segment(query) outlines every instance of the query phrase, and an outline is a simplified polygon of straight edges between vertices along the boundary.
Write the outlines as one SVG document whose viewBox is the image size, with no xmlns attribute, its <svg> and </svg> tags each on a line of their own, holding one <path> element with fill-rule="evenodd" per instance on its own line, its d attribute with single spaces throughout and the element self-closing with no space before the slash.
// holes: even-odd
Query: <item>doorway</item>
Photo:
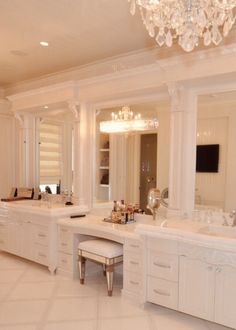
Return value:
<svg viewBox="0 0 236 330">
<path fill-rule="evenodd" d="M 157 134 L 141 134 L 140 157 L 140 206 L 147 214 L 151 212 L 146 208 L 147 204 L 147 200 L 148 192 L 151 188 L 156 188 L 156 181 L 157 161 Z"/>
</svg>

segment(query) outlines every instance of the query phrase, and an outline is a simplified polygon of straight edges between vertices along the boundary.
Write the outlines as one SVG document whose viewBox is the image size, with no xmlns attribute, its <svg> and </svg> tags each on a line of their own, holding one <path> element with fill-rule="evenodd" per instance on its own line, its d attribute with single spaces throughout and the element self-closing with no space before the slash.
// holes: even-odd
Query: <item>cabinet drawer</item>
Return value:
<svg viewBox="0 0 236 330">
<path fill-rule="evenodd" d="M 168 280 L 174 281 L 178 281 L 178 256 L 154 251 L 148 251 L 148 273 L 149 275 Z"/>
<path fill-rule="evenodd" d="M 33 232 L 34 242 L 45 246 L 48 246 L 48 238 L 49 234 L 48 231 L 48 227 L 44 226 L 34 226 L 33 228 Z"/>
<path fill-rule="evenodd" d="M 143 283 L 140 274 L 132 273 L 133 272 L 124 271 L 124 290 L 126 290 L 136 294 L 140 294 L 141 291 L 143 287 Z"/>
<path fill-rule="evenodd" d="M 59 239 L 59 241 L 58 245 L 59 251 L 67 253 L 72 254 L 73 250 L 73 241 L 71 236 L 71 240 L 66 241 L 68 242 L 62 241 Z"/>
<path fill-rule="evenodd" d="M 34 253 L 33 251 L 34 260 L 41 264 L 46 265 L 48 265 L 48 247 L 36 244 L 34 246 Z"/>
<path fill-rule="evenodd" d="M 141 249 L 142 245 L 141 240 L 135 239 L 127 239 L 125 242 L 124 246 L 124 250 L 137 253 L 141 253 Z"/>
<path fill-rule="evenodd" d="M 60 227 L 59 230 L 59 236 L 58 247 L 59 251 L 66 252 L 71 254 L 73 250 L 73 235 L 68 229 L 64 227 Z"/>
<path fill-rule="evenodd" d="M 124 255 L 124 269 L 125 269 L 132 272 L 141 273 L 142 269 L 142 264 L 141 255 L 137 253 L 129 252 L 131 251 L 126 251 Z"/>
<path fill-rule="evenodd" d="M 147 300 L 150 302 L 157 304 L 174 309 L 178 309 L 178 285 L 177 283 L 164 280 L 155 278 L 154 277 L 148 276 L 147 281 Z"/>
<path fill-rule="evenodd" d="M 171 239 L 154 238 L 150 238 L 150 236 L 147 240 L 147 248 L 151 250 L 153 250 L 159 252 L 169 253 L 178 255 L 178 241 L 170 240 Z"/>
<path fill-rule="evenodd" d="M 58 267 L 64 270 L 69 271 L 73 271 L 73 260 L 72 255 L 65 254 L 63 253 L 59 253 L 58 258 Z"/>
</svg>

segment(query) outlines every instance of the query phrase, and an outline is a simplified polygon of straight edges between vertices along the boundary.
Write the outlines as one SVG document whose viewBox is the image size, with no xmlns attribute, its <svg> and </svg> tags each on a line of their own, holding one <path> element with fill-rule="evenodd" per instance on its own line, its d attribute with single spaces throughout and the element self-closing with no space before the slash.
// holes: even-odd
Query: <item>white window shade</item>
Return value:
<svg viewBox="0 0 236 330">
<path fill-rule="evenodd" d="M 51 122 L 45 122 L 40 125 L 40 184 L 57 184 L 61 180 L 62 174 L 62 127 L 59 123 Z"/>
</svg>

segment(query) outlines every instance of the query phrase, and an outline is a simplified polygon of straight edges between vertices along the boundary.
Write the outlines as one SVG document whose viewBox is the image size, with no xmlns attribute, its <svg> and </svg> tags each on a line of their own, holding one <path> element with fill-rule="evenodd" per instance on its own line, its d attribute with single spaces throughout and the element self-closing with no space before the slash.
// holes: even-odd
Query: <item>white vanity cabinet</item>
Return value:
<svg viewBox="0 0 236 330">
<path fill-rule="evenodd" d="M 235 298 L 236 296 L 236 254 L 231 253 L 209 248 L 199 247 L 189 244 L 181 244 L 180 253 L 184 253 L 180 257 L 180 263 L 179 296 L 179 310 L 192 315 L 231 327 L 236 328 Z"/>
<path fill-rule="evenodd" d="M 159 238 L 158 239 L 152 238 L 147 238 L 146 263 L 147 270 L 146 283 L 147 286 L 146 291 L 146 300 L 167 307 L 174 309 L 178 309 L 178 282 L 179 272 L 178 249 L 178 242 Z"/>
<path fill-rule="evenodd" d="M 44 265 L 49 265 L 49 225 L 47 221 L 42 217 L 31 214 L 15 212 L 9 214 L 7 235 L 8 239 L 8 245 L 6 251 L 30 260 L 35 261 Z"/>
<path fill-rule="evenodd" d="M 213 265 L 207 263 L 197 259 L 193 259 L 185 256 L 180 256 L 180 267 L 179 290 L 179 309 L 180 311 L 212 321 L 213 321 L 214 317 L 214 299 L 215 277 L 215 269 Z"/>
<path fill-rule="evenodd" d="M 235 329 L 236 327 L 236 309 L 235 305 L 236 291 L 236 266 L 228 266 L 225 265 L 216 267 L 215 286 L 215 322 L 226 325 Z"/>
<path fill-rule="evenodd" d="M 41 264 L 45 265 L 49 265 L 49 226 L 48 224 L 44 224 L 44 225 L 33 222 L 31 224 L 31 231 L 32 243 L 31 241 L 32 249 L 32 256 L 33 260 Z"/>
<path fill-rule="evenodd" d="M 73 274 L 73 234 L 68 227 L 64 226 L 58 226 L 58 271 L 62 273 L 67 274 L 72 276 Z"/>
<path fill-rule="evenodd" d="M 123 271 L 124 277 L 123 275 L 124 280 L 123 285 L 123 294 L 127 296 L 133 297 L 135 299 L 140 301 L 142 298 L 144 286 L 143 275 L 143 255 L 142 242 L 138 236 L 133 238 L 126 238 L 124 244 L 124 254 Z"/>
</svg>

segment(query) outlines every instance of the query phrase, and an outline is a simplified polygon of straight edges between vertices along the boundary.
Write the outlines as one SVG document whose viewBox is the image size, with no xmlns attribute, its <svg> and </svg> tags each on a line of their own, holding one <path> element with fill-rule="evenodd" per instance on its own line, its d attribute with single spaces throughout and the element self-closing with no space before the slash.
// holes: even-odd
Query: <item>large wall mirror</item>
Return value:
<svg viewBox="0 0 236 330">
<path fill-rule="evenodd" d="M 127 203 L 138 204 L 145 210 L 147 202 L 147 195 L 150 188 L 156 187 L 162 190 L 168 187 L 169 173 L 169 132 L 170 120 L 169 103 L 163 101 L 143 104 L 129 105 L 130 109 L 136 114 L 140 113 L 142 118 L 146 118 L 150 119 L 157 118 L 159 124 L 158 129 L 139 132 L 109 134 L 101 133 L 99 129 L 100 122 L 111 120 L 111 114 L 119 111 L 122 107 L 117 107 L 99 110 L 96 117 L 96 163 L 94 193 L 96 203 L 124 199 Z"/>
<path fill-rule="evenodd" d="M 236 92 L 229 92 L 228 93 L 212 94 L 199 97 L 197 119 L 197 155 L 195 193 L 195 205 L 197 209 L 200 206 L 221 209 L 225 211 L 231 211 L 235 206 L 236 166 Z"/>
<path fill-rule="evenodd" d="M 38 154 L 38 181 L 41 191 L 45 191 L 45 187 L 49 187 L 52 193 L 58 193 L 63 191 L 69 193 L 73 191 L 73 134 L 73 128 L 74 118 L 71 112 L 68 112 L 68 109 L 62 107 L 46 111 L 46 109 L 43 114 L 42 111 L 36 114 L 37 126 L 37 134 L 39 143 Z"/>
</svg>

